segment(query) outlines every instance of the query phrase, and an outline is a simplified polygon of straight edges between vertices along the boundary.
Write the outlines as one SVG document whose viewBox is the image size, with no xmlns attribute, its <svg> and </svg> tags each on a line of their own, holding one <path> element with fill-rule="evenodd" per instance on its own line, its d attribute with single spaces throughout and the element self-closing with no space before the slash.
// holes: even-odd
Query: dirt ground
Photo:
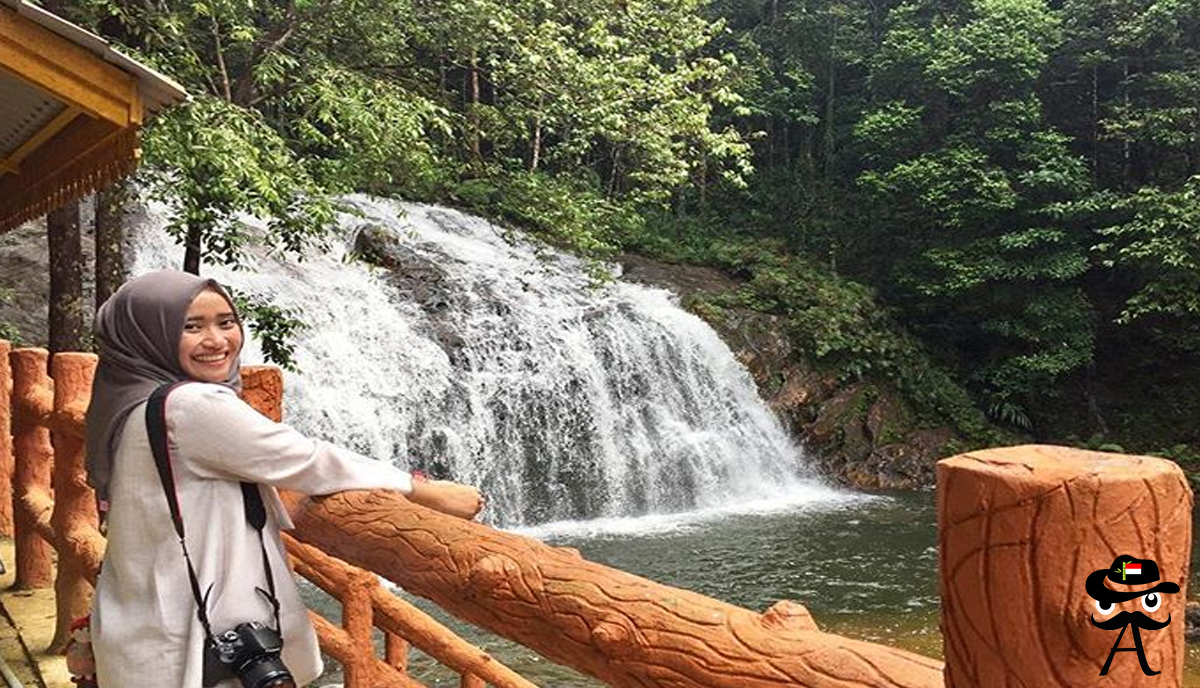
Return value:
<svg viewBox="0 0 1200 688">
<path fill-rule="evenodd" d="M 45 651 L 53 637 L 55 624 L 54 594 L 52 589 L 31 591 L 12 589 L 15 573 L 13 540 L 4 537 L 0 542 L 0 559 L 7 570 L 0 577 L 0 657 L 25 688 L 73 688 L 62 657 L 47 655 Z M 0 686 L 4 686 L 4 680 L 0 678 Z"/>
</svg>

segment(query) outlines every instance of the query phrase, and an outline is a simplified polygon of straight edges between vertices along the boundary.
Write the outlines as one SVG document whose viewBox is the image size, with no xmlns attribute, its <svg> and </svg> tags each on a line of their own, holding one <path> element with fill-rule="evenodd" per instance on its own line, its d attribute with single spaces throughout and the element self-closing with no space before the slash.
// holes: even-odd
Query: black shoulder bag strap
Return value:
<svg viewBox="0 0 1200 688">
<path fill-rule="evenodd" d="M 166 399 L 170 392 L 186 382 L 177 382 L 161 385 L 149 397 L 146 408 L 146 423 L 152 451 L 174 525 L 187 566 L 192 592 L 197 604 L 199 619 L 209 640 L 214 640 L 206 609 L 212 583 L 202 596 L 200 588 L 186 544 L 184 529 L 170 456 L 165 413 Z M 268 592 L 256 587 L 257 591 L 265 596 L 273 608 L 276 630 L 282 632 L 280 621 L 280 609 L 263 534 L 266 521 L 266 511 L 256 484 L 241 482 L 244 510 L 247 521 L 258 532 L 263 565 L 267 580 Z"/>
</svg>

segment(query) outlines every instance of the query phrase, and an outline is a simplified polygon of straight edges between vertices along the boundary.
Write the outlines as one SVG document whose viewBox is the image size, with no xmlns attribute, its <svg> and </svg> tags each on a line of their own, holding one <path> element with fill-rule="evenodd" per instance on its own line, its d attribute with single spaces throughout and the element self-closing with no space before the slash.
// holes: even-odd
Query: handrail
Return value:
<svg viewBox="0 0 1200 688">
<path fill-rule="evenodd" d="M 352 564 L 386 577 L 412 593 L 429 599 L 458 617 L 530 648 L 557 663 L 567 665 L 613 686 L 671 685 L 676 688 L 763 688 L 770 686 L 929 688 L 942 685 L 942 662 L 908 652 L 820 631 L 801 605 L 783 602 L 763 615 L 692 592 L 667 586 L 583 559 L 575 550 L 548 546 L 535 540 L 445 515 L 407 501 L 400 493 L 381 491 L 351 491 L 293 502 L 294 536 Z"/>
<path fill-rule="evenodd" d="M 9 342 L 0 339 L 0 472 L 6 456 L 14 456 L 12 511 L 15 523 L 17 583 L 22 588 L 46 588 L 53 575 L 56 603 L 56 634 L 48 651 L 61 652 L 69 635 L 70 622 L 88 612 L 106 541 L 98 529 L 94 492 L 86 485 L 83 455 L 85 413 L 97 360 L 94 354 L 66 352 L 50 356 L 45 350 L 32 348 L 12 350 Z M 422 688 L 406 671 L 408 641 L 462 676 L 462 687 L 482 688 L 485 680 L 498 688 L 534 688 L 534 685 L 420 611 L 384 590 L 374 575 L 334 559 L 311 547 L 286 538 L 293 569 L 341 602 L 344 620 L 340 628 L 310 609 L 322 650 L 344 664 L 346 688 Z M 280 420 L 283 382 L 277 369 L 250 365 L 243 370 L 246 400 L 270 418 Z M 371 635 L 373 627 L 383 630 L 386 640 L 385 660 L 376 657 Z M 57 573 L 50 552 L 58 554 Z M 6 425 L 11 412 L 12 440 Z"/>
</svg>

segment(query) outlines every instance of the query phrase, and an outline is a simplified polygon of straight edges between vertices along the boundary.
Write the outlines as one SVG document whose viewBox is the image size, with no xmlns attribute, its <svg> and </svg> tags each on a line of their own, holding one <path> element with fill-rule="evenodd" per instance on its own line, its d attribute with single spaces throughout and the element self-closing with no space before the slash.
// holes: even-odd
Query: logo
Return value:
<svg viewBox="0 0 1200 688">
<path fill-rule="evenodd" d="M 1115 612 L 1118 604 L 1137 599 L 1140 603 L 1140 608 L 1150 613 L 1157 611 L 1163 602 L 1161 593 L 1179 593 L 1179 586 L 1173 582 L 1163 582 L 1150 588 L 1136 591 L 1110 587 L 1106 580 L 1118 586 L 1142 585 L 1157 582 L 1160 577 L 1159 568 L 1153 560 L 1135 558 L 1126 554 L 1116 558 L 1111 568 L 1094 571 L 1086 579 L 1085 588 L 1089 595 L 1096 600 L 1096 611 L 1091 614 L 1091 621 L 1094 626 L 1106 630 L 1121 629 L 1099 676 L 1106 676 L 1116 652 L 1127 651 L 1136 651 L 1142 672 L 1149 677 L 1162 672 L 1151 670 L 1145 657 L 1140 633 L 1141 629 L 1158 630 L 1169 625 L 1171 619 L 1169 613 L 1165 621 L 1158 621 L 1139 610 L 1122 610 L 1114 616 L 1097 622 L 1096 616 L 1107 617 Z M 1128 626 L 1133 626 L 1134 647 L 1119 647 Z M 1135 605 L 1125 605 L 1131 609 Z"/>
</svg>

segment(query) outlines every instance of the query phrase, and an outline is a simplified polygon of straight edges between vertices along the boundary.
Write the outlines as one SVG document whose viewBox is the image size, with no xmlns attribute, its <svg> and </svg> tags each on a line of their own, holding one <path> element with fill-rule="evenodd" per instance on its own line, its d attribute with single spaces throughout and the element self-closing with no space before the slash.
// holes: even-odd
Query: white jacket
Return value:
<svg viewBox="0 0 1200 688">
<path fill-rule="evenodd" d="M 264 539 L 275 581 L 284 644 L 281 658 L 301 686 L 317 677 L 323 670 L 315 634 L 285 558 L 278 531 L 292 526 L 275 488 L 325 495 L 342 490 L 382 488 L 411 493 L 411 475 L 391 466 L 305 436 L 286 425 L 267 420 L 225 386 L 203 383 L 181 385 L 170 393 L 165 410 L 173 470 L 189 551 L 203 592 L 213 585 L 207 612 L 215 634 L 249 620 L 275 626 L 271 606 L 254 588 L 267 589 L 258 534 L 246 521 L 239 481 L 258 483 L 268 513 Z M 150 448 L 143 403 L 130 413 L 114 458 L 105 558 L 94 598 L 91 625 L 99 685 L 108 688 L 201 688 L 204 638 L 181 549 Z M 221 683 L 222 688 L 241 685 L 235 680 Z"/>
</svg>

